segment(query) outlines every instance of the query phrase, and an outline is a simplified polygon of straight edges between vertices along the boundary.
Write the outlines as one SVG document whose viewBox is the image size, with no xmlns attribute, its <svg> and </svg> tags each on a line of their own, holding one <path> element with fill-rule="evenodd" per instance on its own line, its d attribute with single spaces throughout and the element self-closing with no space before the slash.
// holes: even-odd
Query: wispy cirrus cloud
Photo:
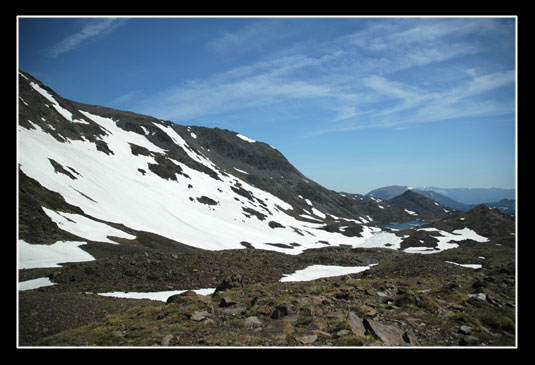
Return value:
<svg viewBox="0 0 535 365">
<path fill-rule="evenodd" d="M 262 62 L 246 67 L 239 67 L 203 80 L 190 80 L 174 87 L 158 93 L 149 99 L 144 101 L 141 107 L 144 113 L 159 115 L 163 115 L 167 118 L 185 121 L 193 119 L 213 117 L 223 113 L 236 112 L 251 108 L 269 106 L 290 101 L 296 101 L 315 100 L 328 97 L 331 92 L 329 85 L 316 83 L 312 80 L 308 81 L 303 79 L 287 77 L 299 69 L 314 61 L 299 57 L 273 60 L 273 62 Z"/>
<path fill-rule="evenodd" d="M 510 114 L 515 112 L 514 95 L 510 93 L 506 98 L 493 94 L 503 88 L 513 88 L 516 76 L 514 70 L 507 70 L 479 75 L 475 75 L 453 87 L 437 91 L 431 91 L 414 87 L 408 83 L 402 83 L 377 76 L 366 78 L 364 83 L 370 97 L 367 101 L 356 101 L 350 115 L 340 123 L 328 123 L 317 129 L 307 132 L 304 136 L 316 136 L 336 132 L 343 132 L 373 128 L 404 128 L 424 123 L 429 123 L 460 118 L 470 118 L 491 117 Z"/>
<path fill-rule="evenodd" d="M 459 117 L 511 113 L 514 96 L 509 93 L 506 100 L 498 100 L 492 93 L 504 87 L 513 87 L 515 79 L 514 65 L 502 64 L 496 70 L 491 62 L 482 62 L 480 56 L 492 54 L 497 44 L 505 44 L 502 24 L 494 19 L 385 19 L 379 22 L 367 23 L 356 30 L 323 36 L 313 35 L 302 39 L 291 33 L 292 27 L 286 26 L 283 32 L 274 28 L 277 23 L 255 22 L 235 31 L 218 35 L 208 45 L 220 55 L 242 48 L 261 45 L 265 51 L 257 58 L 252 57 L 240 65 L 202 79 L 189 80 L 162 91 L 140 104 L 144 113 L 181 121 L 224 118 L 229 115 L 247 115 L 250 119 L 261 118 L 258 110 L 286 110 L 285 115 L 314 115 L 317 122 L 308 124 L 306 135 L 313 135 L 365 128 L 398 127 Z M 271 35 L 272 39 L 299 39 L 299 42 L 283 42 L 285 46 L 272 47 L 265 34 Z"/>
<path fill-rule="evenodd" d="M 110 32 L 126 22 L 127 19 L 121 18 L 104 18 L 100 19 L 95 19 L 90 21 L 79 31 L 68 36 L 47 50 L 47 54 L 52 58 L 56 58 L 74 49 L 82 43 L 90 39 Z"/>
</svg>

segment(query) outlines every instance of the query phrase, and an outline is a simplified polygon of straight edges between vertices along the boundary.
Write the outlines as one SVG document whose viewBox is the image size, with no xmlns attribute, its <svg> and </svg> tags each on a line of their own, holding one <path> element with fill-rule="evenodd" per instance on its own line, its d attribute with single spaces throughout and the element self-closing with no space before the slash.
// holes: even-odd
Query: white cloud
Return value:
<svg viewBox="0 0 535 365">
<path fill-rule="evenodd" d="M 410 85 L 405 85 L 398 82 L 389 81 L 383 76 L 372 75 L 363 79 L 363 84 L 368 88 L 373 90 L 379 94 L 389 96 L 400 99 L 408 101 L 412 100 L 419 99 L 423 96 L 423 92 Z"/>
<path fill-rule="evenodd" d="M 480 116 L 513 112 L 511 99 L 502 101 L 491 100 L 490 93 L 504 86 L 513 85 L 515 74 L 514 70 L 496 71 L 481 68 L 477 62 L 465 63 L 465 59 L 489 49 L 497 23 L 491 19 L 385 19 L 350 34 L 338 34 L 334 37 L 304 39 L 298 44 L 290 44 L 262 54 L 260 58 L 206 78 L 187 81 L 159 93 L 143 103 L 141 112 L 177 121 L 208 118 L 224 118 L 224 114 L 240 114 L 248 109 L 276 107 L 278 111 L 286 107 L 286 115 L 305 113 L 322 118 L 322 122 L 311 126 L 311 134 L 321 134 L 336 131 L 376 127 L 397 127 L 463 116 Z M 232 33 L 225 33 L 210 43 L 210 47 L 219 52 L 245 47 L 255 47 L 247 44 L 257 42 L 264 46 L 268 43 L 263 36 L 276 28 L 276 22 L 254 22 Z M 485 35 L 488 43 L 473 40 L 476 35 Z M 283 37 L 279 28 L 270 38 Z M 414 77 L 420 69 L 427 77 Z M 449 72 L 443 75 L 436 65 Z M 457 61 L 453 67 L 447 61 Z"/>
<path fill-rule="evenodd" d="M 266 72 L 237 79 L 221 80 L 210 79 L 202 81 L 191 81 L 160 93 L 146 101 L 142 107 L 144 113 L 155 115 L 160 115 L 165 118 L 180 121 L 201 117 L 246 109 L 251 107 L 271 105 L 285 101 L 303 99 L 314 99 L 328 96 L 330 92 L 328 86 L 316 84 L 300 80 L 291 80 L 277 77 L 276 72 Z"/>
<path fill-rule="evenodd" d="M 88 23 L 78 32 L 70 35 L 59 42 L 49 49 L 48 53 L 52 58 L 56 58 L 67 52 L 71 51 L 81 43 L 87 40 L 95 37 L 106 32 L 109 32 L 113 30 L 124 23 L 127 19 L 107 18 L 99 19 L 92 20 Z"/>
</svg>

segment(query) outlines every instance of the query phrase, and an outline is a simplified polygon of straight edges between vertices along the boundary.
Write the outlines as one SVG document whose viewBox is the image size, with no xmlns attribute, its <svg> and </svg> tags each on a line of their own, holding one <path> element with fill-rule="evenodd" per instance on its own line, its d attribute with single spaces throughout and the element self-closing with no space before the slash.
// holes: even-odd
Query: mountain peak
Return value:
<svg viewBox="0 0 535 365">
<path fill-rule="evenodd" d="M 406 210 L 416 218 L 421 219 L 433 219 L 445 217 L 450 211 L 435 201 L 427 197 L 412 190 L 407 190 L 402 194 L 397 196 L 389 200 L 390 203 Z"/>
</svg>

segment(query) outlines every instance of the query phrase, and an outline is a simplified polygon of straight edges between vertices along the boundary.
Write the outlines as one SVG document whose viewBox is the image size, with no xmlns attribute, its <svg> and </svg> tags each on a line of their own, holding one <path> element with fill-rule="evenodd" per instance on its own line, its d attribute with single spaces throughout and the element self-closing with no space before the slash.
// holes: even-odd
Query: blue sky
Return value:
<svg viewBox="0 0 535 365">
<path fill-rule="evenodd" d="M 98 18 L 44 18 L 20 17 L 18 22 L 19 68 L 32 74 L 67 99 L 146 114 L 185 125 L 196 125 L 229 129 L 270 144 L 283 153 L 293 165 L 310 178 L 330 189 L 364 194 L 375 188 L 390 185 L 515 188 L 516 94 L 516 18 L 348 17 L 288 17 Z"/>
</svg>

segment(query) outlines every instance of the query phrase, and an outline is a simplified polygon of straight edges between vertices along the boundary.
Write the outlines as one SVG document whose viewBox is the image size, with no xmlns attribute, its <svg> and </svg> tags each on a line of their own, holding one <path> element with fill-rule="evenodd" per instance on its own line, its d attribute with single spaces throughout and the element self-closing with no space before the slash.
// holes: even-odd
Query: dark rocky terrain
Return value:
<svg viewBox="0 0 535 365">
<path fill-rule="evenodd" d="M 516 273 L 514 236 L 509 233 L 483 243 L 464 241 L 457 248 L 434 254 L 411 254 L 389 249 L 364 249 L 345 247 L 329 247 L 309 250 L 294 256 L 263 250 L 204 251 L 169 242 L 149 234 L 139 235 L 137 244 L 124 245 L 116 252 L 102 250 L 96 243 L 87 250 L 100 257 L 97 261 L 65 264 L 62 268 L 20 270 L 21 280 L 48 275 L 56 285 L 19 293 L 19 336 L 21 346 L 351 346 L 514 346 L 516 339 Z M 361 273 L 304 282 L 280 282 L 280 277 L 313 264 L 356 266 L 379 264 Z M 222 290 L 206 297 L 189 291 L 166 303 L 148 300 L 123 299 L 99 296 L 97 292 L 187 290 L 218 286 Z M 490 220 L 495 212 L 486 207 L 465 214 L 467 220 Z M 480 270 L 454 264 L 481 264 Z M 438 226 L 451 224 L 445 219 L 434 223 Z"/>
</svg>

